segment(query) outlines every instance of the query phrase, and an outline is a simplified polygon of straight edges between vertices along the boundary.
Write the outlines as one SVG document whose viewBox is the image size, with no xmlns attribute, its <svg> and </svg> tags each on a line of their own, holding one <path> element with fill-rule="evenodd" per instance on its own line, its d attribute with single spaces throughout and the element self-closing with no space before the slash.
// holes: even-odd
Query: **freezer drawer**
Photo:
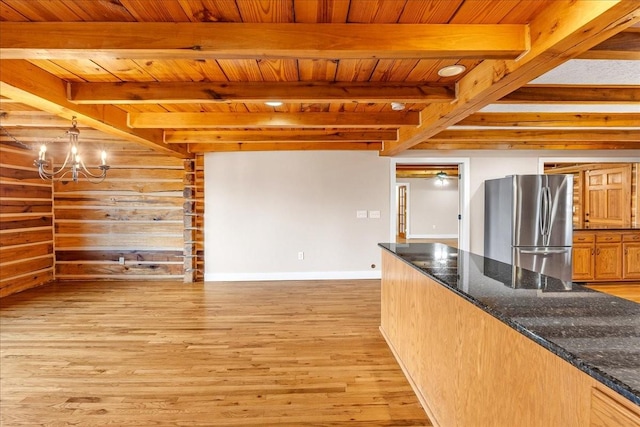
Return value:
<svg viewBox="0 0 640 427">
<path fill-rule="evenodd" d="M 556 247 L 552 248 L 546 247 L 515 247 L 513 250 L 513 257 L 514 265 L 529 270 L 533 271 L 568 282 L 572 281 L 572 254 L 571 247 Z"/>
</svg>

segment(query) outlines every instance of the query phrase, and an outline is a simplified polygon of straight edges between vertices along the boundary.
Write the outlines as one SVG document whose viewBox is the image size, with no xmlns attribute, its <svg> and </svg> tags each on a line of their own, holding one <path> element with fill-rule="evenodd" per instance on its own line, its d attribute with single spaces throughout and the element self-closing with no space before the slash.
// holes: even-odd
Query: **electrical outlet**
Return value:
<svg viewBox="0 0 640 427">
<path fill-rule="evenodd" d="M 304 252 L 300 251 L 302 252 L 298 252 L 298 260 L 304 260 Z"/>
<path fill-rule="evenodd" d="M 118 263 L 121 265 L 124 265 L 125 263 L 125 258 L 123 257 L 119 257 Z"/>
</svg>

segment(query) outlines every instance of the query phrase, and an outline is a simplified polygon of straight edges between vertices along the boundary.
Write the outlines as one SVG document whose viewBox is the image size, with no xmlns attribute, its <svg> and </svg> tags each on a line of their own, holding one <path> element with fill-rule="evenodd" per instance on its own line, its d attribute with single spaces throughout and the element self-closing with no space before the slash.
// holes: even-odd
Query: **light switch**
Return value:
<svg viewBox="0 0 640 427">
<path fill-rule="evenodd" d="M 367 217 L 367 211 L 365 210 L 357 210 L 356 213 L 356 218 L 361 219 L 366 219 Z"/>
<path fill-rule="evenodd" d="M 373 211 L 369 211 L 369 218 L 375 219 L 379 219 L 380 217 L 380 212 L 379 210 L 375 210 Z"/>
</svg>

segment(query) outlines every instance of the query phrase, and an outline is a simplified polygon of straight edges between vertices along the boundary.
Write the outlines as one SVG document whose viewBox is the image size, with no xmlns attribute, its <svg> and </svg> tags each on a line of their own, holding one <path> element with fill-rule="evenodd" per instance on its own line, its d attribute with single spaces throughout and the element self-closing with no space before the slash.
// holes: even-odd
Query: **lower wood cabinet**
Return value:
<svg viewBox="0 0 640 427">
<path fill-rule="evenodd" d="M 580 282 L 615 281 L 636 280 L 640 279 L 640 231 L 632 230 L 625 231 L 574 231 L 573 248 L 573 280 Z"/>
<path fill-rule="evenodd" d="M 633 234 L 623 234 L 623 278 L 626 279 L 640 279 L 640 232 Z"/>
</svg>

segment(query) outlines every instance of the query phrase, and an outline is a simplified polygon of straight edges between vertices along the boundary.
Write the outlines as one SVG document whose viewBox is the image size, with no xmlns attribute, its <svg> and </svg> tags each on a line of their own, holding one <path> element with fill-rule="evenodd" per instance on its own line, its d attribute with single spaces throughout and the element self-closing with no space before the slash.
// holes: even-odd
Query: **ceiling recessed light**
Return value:
<svg viewBox="0 0 640 427">
<path fill-rule="evenodd" d="M 462 73 L 466 70 L 465 66 L 460 64 L 457 64 L 453 65 L 445 66 L 438 71 L 438 75 L 442 77 L 449 77 L 456 76 Z"/>
<path fill-rule="evenodd" d="M 268 101 L 264 103 L 269 106 L 276 107 L 282 106 L 283 102 L 277 101 Z"/>
<path fill-rule="evenodd" d="M 392 110 L 397 111 L 401 111 L 405 109 L 405 104 L 400 102 L 391 102 L 391 106 Z"/>
</svg>

